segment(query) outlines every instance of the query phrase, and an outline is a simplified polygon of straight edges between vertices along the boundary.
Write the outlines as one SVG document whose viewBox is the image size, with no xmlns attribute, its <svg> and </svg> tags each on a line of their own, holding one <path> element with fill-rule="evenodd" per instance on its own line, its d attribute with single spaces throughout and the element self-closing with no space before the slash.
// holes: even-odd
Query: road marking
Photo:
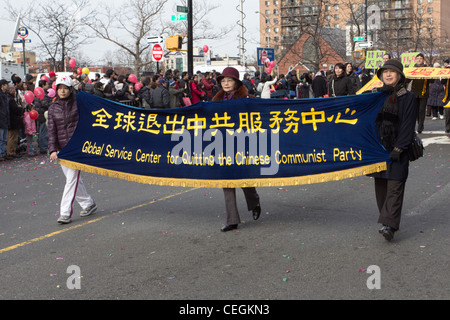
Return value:
<svg viewBox="0 0 450 320">
<path fill-rule="evenodd" d="M 148 203 L 143 204 L 128 208 L 118 212 L 105 216 L 83 223 L 64 229 L 27 241 L 23 242 L 19 244 L 2 249 L 0 249 L 0 254 L 6 252 L 14 250 L 24 246 L 32 244 L 61 234 L 70 231 L 92 224 L 96 223 L 105 219 L 105 218 L 121 214 L 154 204 L 158 202 L 164 201 L 179 195 L 186 194 L 193 191 L 200 189 L 198 188 L 194 188 L 179 193 L 173 194 L 169 196 L 159 199 L 154 200 Z"/>
<path fill-rule="evenodd" d="M 432 144 L 450 144 L 450 138 L 446 136 L 440 136 L 438 137 L 426 138 L 422 139 L 424 146 L 425 147 Z"/>
<path fill-rule="evenodd" d="M 446 186 L 442 187 L 443 188 L 439 191 L 435 193 L 423 201 L 421 203 L 408 213 L 407 212 L 406 216 L 416 216 L 425 214 L 432 210 L 432 209 L 442 201 L 446 200 L 448 197 L 449 192 L 450 194 L 450 184 L 449 182 Z"/>
</svg>

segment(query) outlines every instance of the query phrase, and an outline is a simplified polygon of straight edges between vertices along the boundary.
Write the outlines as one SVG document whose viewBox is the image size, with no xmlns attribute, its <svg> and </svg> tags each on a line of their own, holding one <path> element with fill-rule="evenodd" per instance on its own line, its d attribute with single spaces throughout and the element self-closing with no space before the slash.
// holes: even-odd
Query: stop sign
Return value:
<svg viewBox="0 0 450 320">
<path fill-rule="evenodd" d="M 261 60 L 263 64 L 265 64 L 268 57 L 268 54 L 266 50 L 264 50 L 262 51 Z"/>
<path fill-rule="evenodd" d="M 163 49 L 160 44 L 155 44 L 153 47 L 152 54 L 154 61 L 156 61 L 158 62 L 163 60 L 164 54 Z"/>
</svg>

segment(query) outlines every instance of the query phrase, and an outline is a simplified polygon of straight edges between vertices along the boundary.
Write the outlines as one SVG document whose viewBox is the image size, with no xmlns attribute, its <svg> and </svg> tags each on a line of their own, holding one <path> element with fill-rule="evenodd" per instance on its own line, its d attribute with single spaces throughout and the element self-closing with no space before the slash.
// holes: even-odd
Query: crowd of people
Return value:
<svg viewBox="0 0 450 320">
<path fill-rule="evenodd" d="M 222 75 L 214 70 L 204 73 L 198 72 L 193 75 L 175 70 L 168 70 L 164 73 L 158 73 L 142 79 L 139 88 L 129 75 L 120 75 L 110 68 L 102 77 L 98 72 L 92 80 L 86 73 L 79 75 L 75 70 L 71 78 L 74 84 L 75 93 L 84 91 L 103 98 L 146 109 L 159 109 L 184 107 L 202 101 L 212 101 L 213 97 L 222 89 L 217 79 Z M 47 77 L 39 79 L 27 74 L 24 80 L 16 75 L 11 76 L 11 81 L 1 79 L 0 102 L 0 162 L 22 156 L 48 152 L 48 139 L 46 114 L 55 97 L 48 94 L 58 76 L 52 71 Z M 258 71 L 254 74 L 246 73 L 241 81 L 251 96 L 264 99 L 276 98 L 295 99 L 334 97 L 355 94 L 371 80 L 376 70 L 365 70 L 352 65 L 352 63 L 337 63 L 332 71 L 308 72 L 298 75 L 296 70 L 276 76 Z M 419 108 L 417 133 L 423 132 L 425 116 L 430 117 L 434 120 L 445 119 L 445 131 L 450 134 L 450 120 L 449 109 L 443 106 L 448 103 L 448 80 L 416 80 L 408 81 L 408 89 L 415 94 Z M 35 98 L 34 103 L 28 104 L 24 97 L 26 91 L 34 91 L 35 87 L 42 87 L 46 96 L 42 99 Z M 423 54 L 416 56 L 416 67 L 426 66 Z M 29 113 L 35 109 L 39 115 L 35 122 L 29 120 Z M 444 62 L 444 68 L 450 68 L 450 62 L 447 58 Z M 34 150 L 33 142 L 37 138 L 38 150 Z M 391 58 L 387 53 L 383 59 L 387 61 Z M 440 63 L 435 63 L 432 67 L 441 68 Z"/>
</svg>

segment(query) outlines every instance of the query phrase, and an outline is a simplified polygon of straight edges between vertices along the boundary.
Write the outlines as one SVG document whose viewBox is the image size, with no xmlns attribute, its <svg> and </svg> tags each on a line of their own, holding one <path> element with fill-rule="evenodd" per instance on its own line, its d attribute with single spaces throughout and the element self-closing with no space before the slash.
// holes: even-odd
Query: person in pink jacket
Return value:
<svg viewBox="0 0 450 320">
<path fill-rule="evenodd" d="M 192 96 L 191 99 L 192 104 L 194 104 L 200 101 L 202 101 L 202 98 L 205 94 L 206 93 L 202 91 L 199 86 L 198 80 L 198 76 L 196 75 L 194 75 L 192 80 L 190 84 L 191 88 L 190 87 Z"/>
</svg>

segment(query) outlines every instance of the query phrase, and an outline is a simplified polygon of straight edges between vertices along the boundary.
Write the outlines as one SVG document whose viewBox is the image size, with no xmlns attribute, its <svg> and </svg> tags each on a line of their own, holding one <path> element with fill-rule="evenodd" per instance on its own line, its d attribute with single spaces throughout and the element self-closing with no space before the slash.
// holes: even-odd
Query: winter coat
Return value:
<svg viewBox="0 0 450 320">
<path fill-rule="evenodd" d="M 16 102 L 14 98 L 14 95 L 9 95 L 9 102 L 10 122 L 10 130 L 19 130 L 23 128 L 23 122 L 22 120 L 24 112 L 23 108 L 19 107 Z"/>
<path fill-rule="evenodd" d="M 151 107 L 151 96 L 152 94 L 150 88 L 146 86 L 145 86 L 143 87 L 142 87 L 138 94 L 142 102 L 141 103 L 141 107 L 146 109 L 150 109 Z"/>
<path fill-rule="evenodd" d="M 168 91 L 166 87 L 159 85 L 152 93 L 151 100 L 151 104 L 152 108 L 157 109 L 166 109 L 170 108 L 170 96 Z"/>
<path fill-rule="evenodd" d="M 232 99 L 249 98 L 254 98 L 254 96 L 249 95 L 248 91 L 246 87 L 242 85 L 238 88 L 236 90 L 234 94 L 233 95 Z M 225 93 L 222 88 L 215 96 L 212 101 L 223 101 L 225 98 L 226 93 Z"/>
<path fill-rule="evenodd" d="M 408 82 L 412 83 L 411 85 L 411 92 L 413 92 L 417 99 L 418 98 L 428 98 L 429 96 L 429 90 L 430 80 L 428 79 L 415 79 Z M 417 65 L 417 64 L 413 67 L 427 67 L 424 65 Z"/>
<path fill-rule="evenodd" d="M 435 79 L 430 85 L 429 90 L 429 96 L 427 101 L 427 105 L 432 106 L 437 106 L 441 107 L 445 105 L 444 104 L 443 100 L 445 96 L 445 89 L 440 80 L 439 79 Z"/>
<path fill-rule="evenodd" d="M 350 78 L 343 75 L 339 77 L 338 78 L 335 74 L 330 81 L 329 86 L 329 96 L 332 97 L 351 95 L 353 95 L 356 93 L 352 82 Z"/>
<path fill-rule="evenodd" d="M 0 129 L 9 129 L 10 127 L 10 122 L 9 103 L 9 98 L 7 94 L 0 90 Z"/>
<path fill-rule="evenodd" d="M 214 84 L 211 79 L 204 78 L 201 80 L 207 95 L 210 99 L 213 97 L 213 92 Z"/>
<path fill-rule="evenodd" d="M 261 81 L 259 85 L 260 86 L 262 87 L 261 91 L 261 98 L 264 99 L 269 99 L 271 98 L 271 94 L 270 90 L 272 85 L 274 85 L 277 81 L 277 77 L 271 81 L 267 81 L 263 83 Z"/>
<path fill-rule="evenodd" d="M 202 100 L 201 97 L 204 96 L 205 93 L 201 90 L 198 87 L 198 83 L 194 81 L 192 81 L 190 85 L 191 91 L 191 96 L 192 94 L 191 100 L 192 104 L 194 104 Z"/>
<path fill-rule="evenodd" d="M 36 110 L 39 114 L 38 121 L 40 123 L 45 123 L 46 121 L 44 114 L 49 108 L 52 103 L 52 98 L 49 97 L 47 92 L 45 92 L 45 95 L 43 99 L 42 100 L 38 99 L 35 100 L 35 106 Z"/>
<path fill-rule="evenodd" d="M 396 140 L 393 146 L 403 150 L 400 156 L 400 160 L 389 163 L 387 171 L 373 174 L 370 176 L 378 178 L 401 181 L 406 181 L 409 173 L 409 159 L 407 150 L 412 141 L 415 130 L 415 126 L 418 115 L 418 108 L 416 99 L 413 93 L 403 89 L 403 92 L 399 90 L 398 103 L 398 121 L 397 128 L 398 132 Z"/>
<path fill-rule="evenodd" d="M 58 152 L 64 148 L 70 140 L 78 124 L 79 117 L 77 105 L 75 96 L 73 95 L 67 99 L 61 100 L 57 100 L 49 107 L 48 116 L 48 137 L 49 135 L 48 147 L 49 153 Z"/>
<path fill-rule="evenodd" d="M 179 94 L 184 92 L 186 90 L 183 88 L 177 89 L 173 86 L 171 86 L 170 88 L 169 86 L 170 104 L 170 108 L 177 108 L 181 107 L 181 103 L 179 98 Z"/>
<path fill-rule="evenodd" d="M 312 88 L 314 95 L 315 98 L 323 97 L 328 94 L 327 80 L 321 75 L 317 75 L 313 80 L 312 84 Z"/>
<path fill-rule="evenodd" d="M 351 81 L 353 86 L 353 90 L 355 93 L 359 91 L 360 90 L 362 86 L 361 85 L 361 81 L 359 79 L 358 75 L 353 72 L 352 72 L 348 75 L 345 76 L 349 78 L 350 78 Z"/>
</svg>

